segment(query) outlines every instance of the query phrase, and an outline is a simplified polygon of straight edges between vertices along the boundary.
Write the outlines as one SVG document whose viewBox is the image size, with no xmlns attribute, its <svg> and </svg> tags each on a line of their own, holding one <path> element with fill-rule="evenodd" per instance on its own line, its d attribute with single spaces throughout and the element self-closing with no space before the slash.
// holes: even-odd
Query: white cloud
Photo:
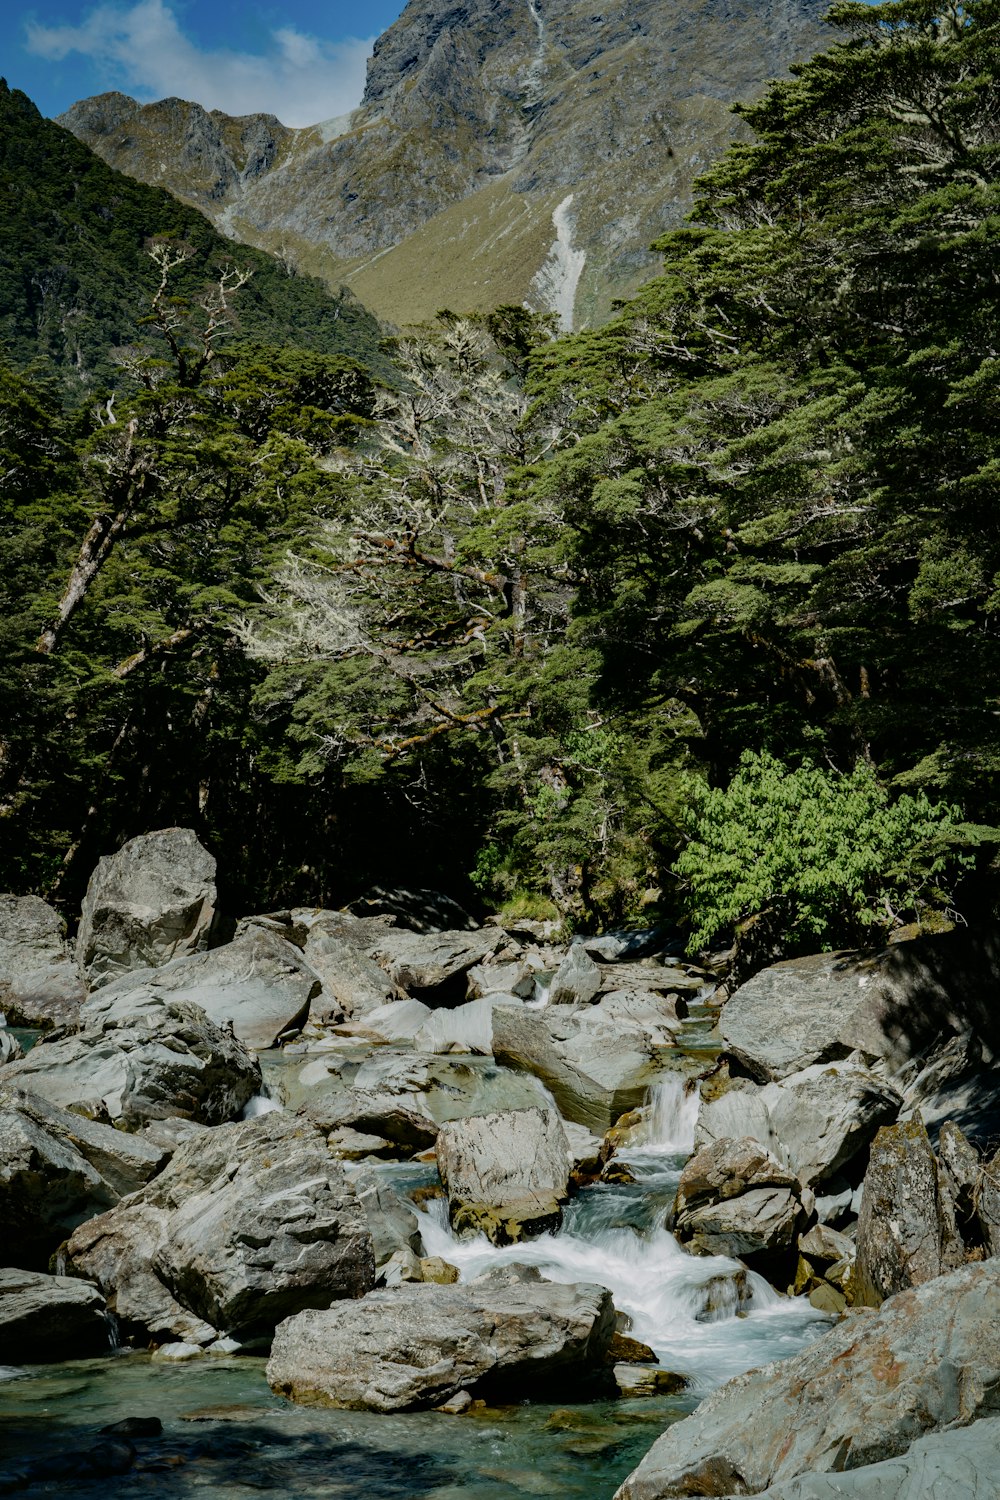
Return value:
<svg viewBox="0 0 1000 1500">
<path fill-rule="evenodd" d="M 309 125 L 349 111 L 359 103 L 364 86 L 365 66 L 374 38 L 326 42 L 286 26 L 272 33 L 272 47 L 263 55 L 227 49 L 201 50 L 182 31 L 172 10 L 163 0 L 139 0 L 135 5 L 101 4 L 87 14 L 79 26 L 47 26 L 30 22 L 27 28 L 27 49 L 44 58 L 57 61 L 75 53 L 86 57 L 105 75 L 109 87 L 119 87 L 146 102 L 173 95 L 234 115 L 271 112 L 289 126 Z"/>
</svg>

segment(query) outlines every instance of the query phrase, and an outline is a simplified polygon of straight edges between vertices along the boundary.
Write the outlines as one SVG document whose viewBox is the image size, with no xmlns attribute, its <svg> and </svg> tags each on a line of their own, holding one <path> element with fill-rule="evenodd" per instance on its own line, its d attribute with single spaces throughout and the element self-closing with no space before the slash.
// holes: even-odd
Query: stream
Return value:
<svg viewBox="0 0 1000 1500">
<path fill-rule="evenodd" d="M 598 1401 L 576 1406 L 537 1403 L 485 1408 L 457 1417 L 434 1412 L 387 1415 L 296 1407 L 268 1391 L 263 1357 L 246 1355 L 166 1365 L 143 1352 L 110 1349 L 106 1358 L 15 1368 L 0 1367 L 0 1492 L 101 1498 L 147 1494 L 152 1483 L 159 1498 L 206 1494 L 229 1500 L 269 1491 L 284 1497 L 350 1497 L 354 1500 L 509 1500 L 518 1494 L 608 1499 L 666 1425 L 690 1412 L 705 1393 L 745 1369 L 793 1354 L 830 1326 L 805 1300 L 782 1297 L 760 1278 L 726 1258 L 688 1256 L 662 1224 L 692 1145 L 696 1102 L 675 1072 L 654 1089 L 646 1142 L 619 1154 L 633 1181 L 585 1188 L 570 1202 L 560 1232 L 499 1250 L 482 1238 L 457 1240 L 449 1229 L 444 1200 L 431 1199 L 420 1214 L 426 1253 L 450 1260 L 466 1280 L 501 1262 L 531 1263 L 551 1280 L 597 1282 L 611 1289 L 617 1309 L 631 1319 L 631 1335 L 653 1346 L 663 1367 L 683 1375 L 689 1384 L 679 1395 Z M 130 1472 L 114 1478 L 80 1478 L 78 1458 L 68 1465 L 74 1477 L 37 1478 L 24 1489 L 24 1465 L 42 1460 L 58 1471 L 60 1457 L 90 1447 L 103 1427 L 124 1418 L 151 1416 L 163 1422 L 162 1436 L 134 1440 L 139 1456 Z M 380 1162 L 377 1168 L 405 1191 L 437 1180 L 433 1164 Z M 710 1050 L 704 1024 L 694 1023 L 680 1040 L 678 1062 Z"/>
</svg>

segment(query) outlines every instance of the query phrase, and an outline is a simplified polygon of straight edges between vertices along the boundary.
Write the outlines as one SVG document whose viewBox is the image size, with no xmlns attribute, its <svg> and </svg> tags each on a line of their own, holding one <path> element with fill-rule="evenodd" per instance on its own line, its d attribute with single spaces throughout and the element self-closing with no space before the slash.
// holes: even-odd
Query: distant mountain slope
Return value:
<svg viewBox="0 0 1000 1500">
<path fill-rule="evenodd" d="M 349 291 L 333 296 L 321 282 L 293 274 L 273 257 L 226 240 L 200 213 L 161 190 L 144 185 L 112 169 L 64 128 L 43 118 L 27 97 L 0 80 L 0 349 L 22 367 L 36 359 L 57 372 L 70 390 L 114 376 L 113 349 L 136 341 L 139 320 L 148 313 L 157 276 L 145 248 L 151 236 L 172 236 L 187 243 L 195 253 L 176 279 L 177 291 L 190 293 L 212 279 L 226 261 L 253 268 L 253 278 L 239 294 L 239 330 L 249 338 L 348 355 L 368 363 L 379 362 L 380 325 Z"/>
<path fill-rule="evenodd" d="M 413 0 L 376 44 L 362 105 L 350 118 L 295 132 L 265 114 L 235 120 L 174 99 L 143 107 L 119 93 L 78 102 L 60 121 L 118 168 L 170 188 L 238 237 L 286 255 L 314 273 L 348 283 L 379 315 L 401 321 L 425 318 L 445 304 L 465 309 L 521 300 L 558 311 L 565 326 L 601 320 L 614 298 L 627 294 L 658 269 L 648 243 L 684 218 L 692 179 L 716 157 L 739 129 L 729 105 L 758 95 L 767 81 L 820 48 L 825 0 L 774 0 L 765 7 L 742 0 L 639 0 L 604 10 L 591 0 Z"/>
</svg>

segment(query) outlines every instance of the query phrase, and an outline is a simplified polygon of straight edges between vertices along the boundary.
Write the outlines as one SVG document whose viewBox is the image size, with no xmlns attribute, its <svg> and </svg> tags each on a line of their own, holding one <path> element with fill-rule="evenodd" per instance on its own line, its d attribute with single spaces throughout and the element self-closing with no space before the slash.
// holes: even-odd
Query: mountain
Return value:
<svg viewBox="0 0 1000 1500">
<path fill-rule="evenodd" d="M 332 294 L 320 281 L 295 274 L 272 256 L 225 239 L 204 215 L 159 188 L 149 187 L 113 169 L 65 129 L 42 117 L 28 98 L 0 81 L 0 347 L 20 367 L 35 361 L 56 372 L 70 391 L 121 376 L 114 352 L 134 343 L 157 283 L 157 272 L 146 251 L 149 240 L 162 235 L 187 244 L 191 257 L 174 278 L 178 294 L 193 297 L 217 278 L 219 266 L 234 262 L 254 272 L 238 299 L 239 331 L 246 339 L 352 356 L 367 364 L 379 364 L 381 330 L 376 319 L 347 290 Z"/>
<path fill-rule="evenodd" d="M 729 106 L 756 97 L 767 83 L 822 45 L 825 0 L 775 0 L 765 7 L 736 0 L 635 0 L 627 7 L 602 8 L 593 0 L 412 0 L 374 47 L 363 102 L 352 115 L 297 131 L 264 114 L 235 119 L 174 98 L 145 106 L 117 92 L 79 102 L 59 120 L 119 170 L 162 186 L 200 209 L 228 234 L 281 255 L 305 270 L 349 287 L 381 316 L 399 322 L 423 320 L 445 305 L 467 310 L 520 301 L 557 312 L 564 328 L 596 323 L 659 267 L 648 244 L 682 221 L 690 205 L 690 185 L 741 129 Z"/>
</svg>

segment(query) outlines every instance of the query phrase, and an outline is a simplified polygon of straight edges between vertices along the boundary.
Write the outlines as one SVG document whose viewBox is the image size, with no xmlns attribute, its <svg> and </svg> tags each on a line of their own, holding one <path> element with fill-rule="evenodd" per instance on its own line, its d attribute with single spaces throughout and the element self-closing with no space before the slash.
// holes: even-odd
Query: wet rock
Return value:
<svg viewBox="0 0 1000 1500">
<path fill-rule="evenodd" d="M 371 1234 L 362 1208 L 342 1166 L 331 1158 L 321 1134 L 304 1122 L 277 1112 L 220 1128 L 179 1148 L 164 1171 L 145 1189 L 76 1231 L 67 1248 L 72 1267 L 98 1282 L 121 1321 L 154 1337 L 172 1335 L 202 1346 L 220 1332 L 236 1335 L 267 1330 L 294 1310 L 326 1305 L 335 1297 L 361 1297 L 374 1283 L 375 1268 Z"/>
<path fill-rule="evenodd" d="M 260 1066 L 232 1032 L 213 1023 L 199 1007 L 182 1001 L 149 999 L 137 1013 L 95 1017 L 78 1034 L 51 1041 L 43 1038 L 24 1059 L 5 1068 L 4 1080 L 32 1090 L 65 1108 L 136 1132 L 150 1120 L 175 1115 L 211 1125 L 234 1119 L 261 1087 Z"/>
<path fill-rule="evenodd" d="M 250 926 L 224 947 L 179 958 L 157 969 L 137 969 L 100 989 L 83 1007 L 84 1026 L 96 1026 L 105 1020 L 155 1010 L 162 1001 L 195 1004 L 219 1027 L 231 1026 L 236 1038 L 256 1051 L 272 1048 L 280 1037 L 301 1029 L 309 1015 L 310 1003 L 322 988 L 318 976 L 303 962 L 296 948 L 271 932 Z"/>
<path fill-rule="evenodd" d="M 614 1365 L 613 1374 L 619 1393 L 626 1397 L 662 1396 L 675 1394 L 685 1389 L 688 1384 L 684 1377 L 673 1372 L 651 1365 L 619 1362 Z"/>
<path fill-rule="evenodd" d="M 569 1004 L 587 1004 L 596 996 L 601 987 L 601 971 L 580 943 L 571 945 L 569 951 L 552 978 L 549 993 L 549 1003 L 554 1005 Z"/>
<path fill-rule="evenodd" d="M 420 1262 L 421 1277 L 424 1282 L 442 1285 L 450 1285 L 458 1282 L 460 1273 L 457 1267 L 438 1256 L 421 1257 Z"/>
<path fill-rule="evenodd" d="M 148 1417 L 130 1416 L 109 1424 L 101 1429 L 102 1434 L 130 1439 L 139 1439 L 158 1436 L 162 1434 L 163 1429 L 161 1420 L 157 1417 Z"/>
<path fill-rule="evenodd" d="M 43 1028 L 76 1024 L 85 987 L 65 937 L 65 923 L 55 911 L 37 896 L 17 896 L 4 894 L 0 896 L 0 1011 L 6 1015 L 9 1024 Z"/>
<path fill-rule="evenodd" d="M 816 1187 L 836 1177 L 867 1148 L 880 1126 L 895 1120 L 903 1099 L 895 1088 L 856 1060 L 825 1064 L 815 1064 L 759 1089 L 751 1086 L 733 1088 L 701 1106 L 696 1132 L 696 1144 L 726 1138 L 753 1137 L 793 1171 L 804 1187 Z"/>
<path fill-rule="evenodd" d="M 396 988 L 431 1006 L 460 1004 L 466 997 L 468 971 L 498 950 L 505 937 L 499 929 L 486 928 L 475 931 L 449 931 L 417 932 L 406 930 L 388 929 L 369 955 L 388 973 Z"/>
<path fill-rule="evenodd" d="M 734 1140 L 721 1139 L 704 1146 L 686 1163 L 681 1176 L 674 1205 L 675 1225 L 681 1235 L 691 1214 L 703 1207 L 738 1197 L 751 1189 L 764 1187 L 797 1188 L 797 1178 L 754 1139 Z"/>
<path fill-rule="evenodd" d="M 65 1111 L 44 1098 L 10 1085 L 0 1085 L 0 1263 L 38 1268 L 46 1267 L 50 1255 L 79 1223 L 113 1206 L 121 1196 L 139 1189 L 153 1177 L 165 1160 L 165 1153 L 156 1146 Z"/>
<path fill-rule="evenodd" d="M 858 1226 L 855 1295 L 860 1305 L 876 1306 L 896 1292 L 934 1279 L 947 1269 L 948 1243 L 936 1162 L 927 1133 L 919 1118 L 881 1129 L 875 1139 L 865 1180 Z"/>
<path fill-rule="evenodd" d="M 21 1363 L 32 1363 L 92 1356 L 107 1352 L 110 1341 L 105 1302 L 96 1286 L 78 1279 L 13 1269 L 0 1269 L 0 1344 L 5 1360 Z"/>
<path fill-rule="evenodd" d="M 608 1363 L 613 1364 L 623 1363 L 630 1364 L 654 1364 L 658 1362 L 657 1356 L 651 1347 L 621 1331 L 617 1326 L 609 1344 L 606 1358 Z"/>
<path fill-rule="evenodd" d="M 528 1236 L 557 1228 L 562 1218 L 562 1204 L 568 1199 L 569 1147 L 559 1116 L 552 1110 L 534 1108 L 461 1119 L 443 1124 L 436 1143 L 438 1168 L 448 1197 L 451 1222 L 457 1232 L 483 1232 L 495 1245 L 509 1244 Z"/>
<path fill-rule="evenodd" d="M 677 1228 L 686 1246 L 698 1253 L 709 1255 L 724 1255 L 744 1260 L 765 1274 L 776 1274 L 794 1243 L 796 1230 L 803 1214 L 802 1203 L 788 1187 L 763 1187 L 752 1189 L 736 1197 L 714 1203 L 686 1213 Z"/>
<path fill-rule="evenodd" d="M 811 1472 L 836 1472 L 837 1482 L 856 1471 L 906 1452 L 912 1442 L 940 1429 L 962 1426 L 993 1414 L 1000 1377 L 1000 1260 L 969 1265 L 890 1299 L 877 1311 L 852 1314 L 800 1354 L 738 1377 L 705 1399 L 694 1414 L 668 1429 L 618 1491 L 618 1500 L 661 1500 L 675 1496 L 753 1494 Z"/>
<path fill-rule="evenodd" d="M 482 1277 L 467 1284 L 445 1287 L 428 1284 L 373 1292 L 360 1301 L 292 1317 L 278 1327 L 266 1375 L 272 1389 L 303 1403 L 380 1411 L 396 1411 L 440 1405 L 461 1390 L 476 1394 L 516 1391 L 519 1398 L 537 1382 L 544 1382 L 548 1400 L 579 1385 L 583 1377 L 600 1367 L 615 1324 L 610 1294 L 602 1287 Z"/>
<path fill-rule="evenodd" d="M 135 968 L 157 967 L 179 957 L 198 952 L 207 947 L 216 909 L 215 862 L 190 829 L 170 828 L 133 838 L 113 855 L 102 857 L 92 875 L 83 904 L 76 951 L 77 962 L 89 975 L 91 984 Z"/>
</svg>

